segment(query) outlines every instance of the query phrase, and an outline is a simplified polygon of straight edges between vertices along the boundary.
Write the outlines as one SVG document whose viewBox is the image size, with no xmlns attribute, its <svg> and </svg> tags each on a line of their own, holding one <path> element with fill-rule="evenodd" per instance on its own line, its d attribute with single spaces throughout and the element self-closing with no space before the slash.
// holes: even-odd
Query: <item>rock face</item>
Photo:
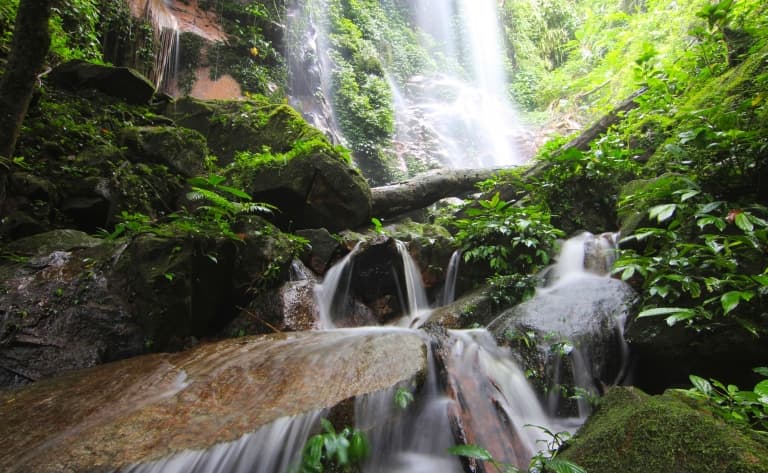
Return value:
<svg viewBox="0 0 768 473">
<path fill-rule="evenodd" d="M 177 350 L 218 332 L 235 314 L 235 305 L 247 305 L 249 290 L 253 287 L 268 288 L 273 282 L 264 279 L 264 270 L 271 265 L 280 272 L 285 258 L 275 240 L 246 237 L 244 242 L 203 237 L 175 238 L 143 234 L 127 242 L 105 242 L 74 231 L 56 231 L 17 241 L 2 250 L 15 256 L 0 267 L 0 386 L 23 384 L 73 369 L 82 368 L 155 350 Z"/>
<path fill-rule="evenodd" d="M 756 382 L 755 374 L 751 371 L 752 367 L 763 366 L 768 358 L 768 346 L 763 338 L 756 338 L 744 328 L 734 322 L 722 324 L 707 331 L 696 331 L 680 324 L 670 327 L 661 319 L 650 317 L 631 321 L 627 327 L 626 338 L 632 350 L 634 361 L 635 384 L 643 389 L 653 393 L 658 393 L 669 387 L 681 387 L 689 385 L 688 375 L 695 374 L 705 378 L 716 378 L 728 384 L 747 386 Z"/>
<path fill-rule="evenodd" d="M 72 90 L 85 89 L 95 89 L 107 95 L 121 99 L 131 104 L 148 104 L 155 92 L 155 87 L 151 82 L 136 71 L 125 67 L 114 67 L 95 64 L 79 60 L 63 63 L 51 72 L 51 78 L 56 85 L 63 88 Z"/>
<path fill-rule="evenodd" d="M 420 337 L 412 332 L 395 330 L 384 332 L 314 332 L 277 336 L 240 338 L 200 346 L 185 353 L 151 355 L 69 374 L 15 391 L 0 391 L 0 433 L 6 445 L 0 455 L 0 471 L 11 472 L 59 473 L 63 472 L 110 472 L 134 464 L 155 461 L 186 449 L 199 450 L 237 439 L 276 419 L 335 406 L 345 399 L 382 390 L 423 375 L 426 369 L 426 348 Z"/>
<path fill-rule="evenodd" d="M 308 125 L 295 110 L 286 105 L 270 103 L 266 100 L 234 102 L 202 102 L 191 99 L 183 99 L 167 106 L 165 113 L 180 125 L 198 131 L 204 135 L 212 152 L 218 156 L 220 165 L 231 163 L 238 152 L 247 151 L 256 154 L 267 152 L 276 158 L 256 169 L 249 165 L 237 166 L 228 172 L 236 182 L 257 201 L 264 201 L 277 206 L 281 210 L 275 215 L 277 225 L 290 231 L 323 227 L 333 232 L 356 227 L 369 222 L 371 211 L 371 198 L 370 189 L 361 174 L 348 163 L 336 148 L 332 147 L 318 130 Z"/>
<path fill-rule="evenodd" d="M 768 448 L 715 418 L 710 414 L 694 409 L 678 395 L 668 393 L 662 396 L 648 396 L 637 389 L 617 387 L 612 389 L 602 400 L 599 408 L 569 443 L 567 448 L 561 455 L 583 467 L 591 473 L 636 473 L 659 472 L 692 473 L 759 473 L 768 472 Z"/>
</svg>

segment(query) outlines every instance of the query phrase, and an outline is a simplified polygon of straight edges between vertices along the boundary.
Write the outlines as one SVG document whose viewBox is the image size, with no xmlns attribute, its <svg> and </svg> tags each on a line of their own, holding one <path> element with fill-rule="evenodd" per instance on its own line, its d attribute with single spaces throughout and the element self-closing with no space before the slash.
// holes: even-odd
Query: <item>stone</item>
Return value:
<svg viewBox="0 0 768 473">
<path fill-rule="evenodd" d="M 558 457 L 572 461 L 592 473 L 636 473 L 659 472 L 692 473 L 768 473 L 768 448 L 765 444 L 727 424 L 679 394 L 669 391 L 661 396 L 650 396 L 635 388 L 627 387 L 615 387 L 601 400 L 598 408 L 566 446 Z"/>
<path fill-rule="evenodd" d="M 352 397 L 384 390 L 400 383 L 422 380 L 427 368 L 425 343 L 417 333 L 394 329 L 389 331 L 325 332 L 307 332 L 233 339 L 200 345 L 186 352 L 175 354 L 155 354 L 71 373 L 17 390 L 0 392 L 0 433 L 6 445 L 0 454 L 0 468 L 4 471 L 32 471 L 42 473 L 114 471 L 133 465 L 162 459 L 186 450 L 203 450 L 225 442 L 235 441 L 276 420 L 333 407 Z"/>
<path fill-rule="evenodd" d="M 50 74 L 50 79 L 56 86 L 70 90 L 95 89 L 107 95 L 118 98 L 135 105 L 148 104 L 155 93 L 155 87 L 148 79 L 132 69 L 124 67 L 117 67 L 95 64 L 80 60 L 73 60 L 56 67 Z"/>
<path fill-rule="evenodd" d="M 303 258 L 304 263 L 317 274 L 321 275 L 325 273 L 333 256 L 340 249 L 340 243 L 323 227 L 318 229 L 311 229 L 297 230 L 297 235 L 307 239 L 310 243 L 311 249 Z"/>
<path fill-rule="evenodd" d="M 141 162 L 156 163 L 165 165 L 174 172 L 188 178 L 201 174 L 204 170 L 205 159 L 208 154 L 205 138 L 196 131 L 180 127 L 162 126 L 145 126 L 143 127 L 132 127 L 121 130 L 119 140 L 120 144 L 128 149 L 128 158 L 135 162 Z"/>
</svg>

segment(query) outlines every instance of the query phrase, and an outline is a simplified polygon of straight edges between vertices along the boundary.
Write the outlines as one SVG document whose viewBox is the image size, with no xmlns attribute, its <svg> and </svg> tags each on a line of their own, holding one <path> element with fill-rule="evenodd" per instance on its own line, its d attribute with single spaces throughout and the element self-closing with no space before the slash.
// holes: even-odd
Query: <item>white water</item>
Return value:
<svg viewBox="0 0 768 473">
<path fill-rule="evenodd" d="M 217 445 L 207 450 L 186 451 L 155 462 L 137 465 L 121 470 L 120 473 L 271 473 L 287 472 L 300 461 L 303 447 L 320 418 L 327 414 L 323 409 L 298 416 L 281 418 L 237 440 Z"/>
<path fill-rule="evenodd" d="M 334 304 L 345 303 L 348 298 L 349 289 L 352 275 L 354 257 L 362 246 L 359 242 L 345 257 L 328 270 L 322 283 L 316 284 L 314 288 L 315 300 L 318 310 L 318 328 L 327 330 L 335 328 L 334 317 Z"/>
<path fill-rule="evenodd" d="M 404 311 L 410 317 L 403 317 L 410 327 L 419 327 L 423 321 L 427 320 L 431 311 L 424 286 L 421 277 L 421 272 L 417 264 L 410 254 L 407 245 L 403 242 L 399 240 L 395 240 L 397 249 L 402 258 L 406 285 L 407 301 L 407 306 Z"/>
<path fill-rule="evenodd" d="M 168 0 L 131 0 L 132 10 L 136 12 L 141 12 L 149 21 L 152 26 L 155 45 L 154 65 L 150 77 L 158 90 L 168 90 L 178 68 L 179 22 L 170 8 Z"/>
<path fill-rule="evenodd" d="M 444 306 L 455 301 L 455 288 L 462 254 L 460 250 L 457 250 L 452 253 L 447 269 L 441 303 L 440 305 Z"/>
</svg>

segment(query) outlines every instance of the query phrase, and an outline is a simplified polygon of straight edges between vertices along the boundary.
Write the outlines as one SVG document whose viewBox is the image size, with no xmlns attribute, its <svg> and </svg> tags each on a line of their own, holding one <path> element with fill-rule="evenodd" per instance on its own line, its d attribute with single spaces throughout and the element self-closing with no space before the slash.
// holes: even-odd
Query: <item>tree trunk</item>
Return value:
<svg viewBox="0 0 768 473">
<path fill-rule="evenodd" d="M 50 45 L 50 36 L 48 25 L 51 12 L 51 7 L 55 0 L 21 0 L 18 8 L 10 56 L 0 83 L 0 146 L 0 210 L 5 202 L 7 181 L 10 170 L 9 163 L 12 158 L 18 136 L 32 96 L 37 75 L 44 64 Z"/>
<path fill-rule="evenodd" d="M 500 169 L 466 169 L 462 170 L 439 170 L 420 174 L 406 181 L 386 186 L 372 188 L 373 206 L 372 215 L 381 218 L 392 217 L 410 211 L 424 208 L 445 197 L 458 197 L 473 192 L 477 183 L 492 177 Z"/>
</svg>

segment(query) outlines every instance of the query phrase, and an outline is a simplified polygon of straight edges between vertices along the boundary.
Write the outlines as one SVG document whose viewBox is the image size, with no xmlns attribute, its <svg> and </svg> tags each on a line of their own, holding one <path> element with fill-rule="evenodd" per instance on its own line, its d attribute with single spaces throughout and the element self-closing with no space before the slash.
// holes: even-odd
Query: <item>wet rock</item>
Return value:
<svg viewBox="0 0 768 473">
<path fill-rule="evenodd" d="M 318 315 L 314 300 L 314 280 L 305 279 L 297 281 L 286 281 L 279 289 L 272 290 L 258 296 L 232 320 L 222 332 L 222 336 L 236 336 L 256 334 L 311 330 L 317 327 Z"/>
<path fill-rule="evenodd" d="M 452 303 L 434 310 L 429 320 L 429 324 L 436 324 L 448 328 L 456 329 L 469 327 L 475 324 L 479 324 L 484 326 L 495 319 L 499 314 L 494 309 L 494 305 L 492 300 L 486 289 L 478 289 L 462 297 L 458 300 Z"/>
<path fill-rule="evenodd" d="M 237 306 L 245 306 L 253 295 L 277 285 L 275 277 L 288 272 L 291 258 L 284 255 L 288 247 L 280 245 L 280 233 L 273 229 L 273 237 L 246 235 L 243 242 L 202 236 L 170 237 L 142 234 L 128 241 L 100 242 L 79 232 L 57 231 L 14 242 L 1 252 L 10 256 L 0 262 L 0 386 L 28 383 L 69 370 L 86 367 L 155 350 L 178 350 L 218 333 L 235 315 Z"/>
<path fill-rule="evenodd" d="M 635 388 L 615 387 L 603 398 L 598 409 L 567 445 L 560 458 L 571 460 L 591 473 L 701 472 L 722 473 L 768 473 L 768 449 L 766 445 L 726 424 L 710 414 L 697 408 L 678 394 L 669 392 L 661 396 L 649 396 Z"/>
<path fill-rule="evenodd" d="M 18 390 L 0 392 L 0 433 L 6 445 L 0 455 L 0 469 L 9 472 L 59 473 L 63 471 L 110 471 L 163 458 L 187 449 L 198 450 L 235 440 L 277 419 L 332 407 L 351 397 L 374 392 L 423 376 L 426 369 L 426 346 L 417 334 L 400 330 L 378 332 L 309 332 L 278 336 L 248 337 L 201 345 L 185 353 L 151 355 L 69 374 Z"/>
<path fill-rule="evenodd" d="M 558 385 L 583 388 L 595 395 L 601 390 L 603 385 L 622 381 L 628 361 L 628 354 L 622 337 L 625 321 L 633 307 L 635 293 L 626 283 L 612 278 L 593 276 L 583 276 L 564 281 L 554 287 L 538 290 L 535 297 L 504 312 L 487 326 L 498 340 L 512 347 L 519 354 L 527 369 L 535 376 L 535 380 L 540 387 Z M 574 408 L 568 399 L 572 392 L 561 398 L 552 398 L 551 402 L 562 407 L 564 415 Z M 587 410 L 589 406 L 582 402 L 580 409 Z"/>
<path fill-rule="evenodd" d="M 95 89 L 107 95 L 121 99 L 131 104 L 148 104 L 155 92 L 155 87 L 151 82 L 136 71 L 125 67 L 115 67 L 90 63 L 80 60 L 75 60 L 63 64 L 55 68 L 50 75 L 50 79 L 59 87 L 71 90 Z"/>
<path fill-rule="evenodd" d="M 332 258 L 340 247 L 339 241 L 332 236 L 324 227 L 317 229 L 310 229 L 300 230 L 296 232 L 297 235 L 307 239 L 310 243 L 311 249 L 303 259 L 304 263 L 316 273 L 320 275 L 324 274 L 328 268 Z"/>
</svg>

